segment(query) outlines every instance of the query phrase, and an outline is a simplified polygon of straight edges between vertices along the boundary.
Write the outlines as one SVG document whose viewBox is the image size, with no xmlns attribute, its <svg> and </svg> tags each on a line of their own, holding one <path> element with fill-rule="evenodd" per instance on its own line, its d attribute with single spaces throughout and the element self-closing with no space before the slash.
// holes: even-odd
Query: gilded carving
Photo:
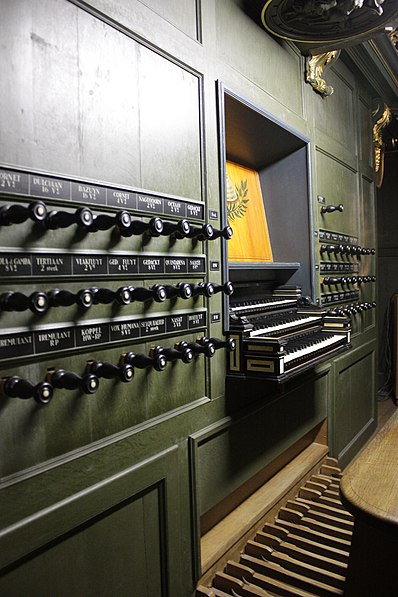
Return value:
<svg viewBox="0 0 398 597">
<path fill-rule="evenodd" d="M 336 61 L 340 54 L 340 50 L 334 50 L 328 52 L 307 57 L 306 60 L 306 80 L 314 89 L 316 91 L 324 97 L 332 95 L 334 90 L 332 86 L 327 84 L 323 76 L 325 70 L 332 62 Z"/>
<path fill-rule="evenodd" d="M 382 137 L 383 129 L 391 122 L 392 114 L 390 108 L 384 103 L 384 108 L 382 113 L 373 126 L 373 138 L 374 156 L 376 180 L 376 187 L 381 188 L 383 182 L 384 172 L 384 156 L 385 148 Z M 381 111 L 381 107 L 379 104 L 373 112 L 373 116 L 377 118 Z"/>
</svg>

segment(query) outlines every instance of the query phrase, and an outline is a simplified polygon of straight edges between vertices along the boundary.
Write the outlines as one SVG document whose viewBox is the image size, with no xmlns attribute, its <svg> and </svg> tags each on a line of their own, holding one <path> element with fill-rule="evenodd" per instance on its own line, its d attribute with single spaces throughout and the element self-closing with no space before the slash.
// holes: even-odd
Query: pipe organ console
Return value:
<svg viewBox="0 0 398 597">
<path fill-rule="evenodd" d="M 233 231 L 229 225 L 219 229 L 205 222 L 204 204 L 179 197 L 157 196 L 130 189 L 118 189 L 96 184 L 1 167 L 2 179 L 7 183 L 0 188 L 0 197 L 5 201 L 0 207 L 0 229 L 8 238 L 0 252 L 0 317 L 3 321 L 0 336 L 0 391 L 4 398 L 34 399 L 39 405 L 49 405 L 55 392 L 73 391 L 88 395 L 95 394 L 106 380 L 127 385 L 134 381 L 136 370 L 160 372 L 181 362 L 187 366 L 200 358 L 212 358 L 218 350 L 234 351 L 234 340 L 207 336 L 210 321 L 208 301 L 217 295 L 231 296 L 234 289 L 231 282 L 207 281 L 208 266 L 201 242 L 229 240 Z M 68 370 L 58 359 L 82 353 L 85 364 L 80 371 Z M 16 370 L 22 364 L 35 363 L 36 381 L 27 379 Z M 125 346 L 117 362 L 97 352 Z M 119 208 L 119 196 L 123 196 L 123 208 Z M 169 346 L 163 344 L 163 339 L 169 339 Z M 15 325 L 16 313 L 21 322 Z M 55 189 L 48 197 L 48 188 Z M 5 234 L 10 226 L 13 233 Z"/>
<path fill-rule="evenodd" d="M 236 350 L 229 355 L 229 376 L 260 378 L 281 383 L 320 363 L 333 357 L 350 347 L 350 319 L 342 313 L 334 314 L 312 303 L 309 299 L 301 296 L 300 289 L 295 287 L 278 287 L 273 290 L 259 283 L 255 289 L 256 296 L 248 296 L 246 287 L 236 287 L 234 296 L 230 301 L 230 338 L 236 342 Z"/>
</svg>

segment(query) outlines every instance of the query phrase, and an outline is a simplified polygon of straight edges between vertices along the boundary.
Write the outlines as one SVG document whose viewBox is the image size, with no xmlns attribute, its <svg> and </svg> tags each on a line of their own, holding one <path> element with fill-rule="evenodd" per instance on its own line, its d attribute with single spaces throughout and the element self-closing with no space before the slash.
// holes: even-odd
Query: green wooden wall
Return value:
<svg viewBox="0 0 398 597">
<path fill-rule="evenodd" d="M 192 366 L 176 363 L 162 372 L 139 370 L 130 385 L 104 380 L 97 394 L 88 397 L 76 391 L 59 391 L 47 408 L 25 400 L 0 398 L 0 596 L 117 596 L 186 597 L 193 594 L 199 570 L 199 517 L 260 471 L 328 417 L 330 453 L 347 463 L 375 427 L 375 310 L 354 317 L 353 346 L 349 352 L 280 390 L 264 384 L 232 384 L 225 392 L 225 353 L 221 350 L 210 360 L 199 357 Z M 246 16 L 239 0 L 2 0 L 0 24 L 0 164 L 133 187 L 205 202 L 206 209 L 221 211 L 217 105 L 217 81 L 310 139 L 312 192 L 311 248 L 314 268 L 319 261 L 317 230 L 325 226 L 357 236 L 365 247 L 375 242 L 375 219 L 371 140 L 371 91 L 340 58 L 327 74 L 336 92 L 325 100 L 304 82 L 304 57 L 294 48 L 271 38 Z M 140 236 L 115 240 L 111 233 L 78 236 L 72 228 L 41 233 L 29 223 L 1 229 L 2 247 L 136 251 L 207 256 L 207 279 L 221 283 L 223 271 L 210 271 L 211 260 L 222 262 L 221 242 L 194 245 L 187 239 L 170 246 L 166 236 L 144 244 Z M 47 367 L 55 366 L 81 373 L 88 357 L 116 362 L 121 351 L 119 346 L 5 365 L 0 375 L 17 375 L 29 379 L 42 379 Z M 37 317 L 24 313 L 0 313 L 3 329 L 37 324 Z M 56 324 L 78 318 L 74 307 L 49 311 L 39 322 Z M 321 216 L 316 195 L 345 204 L 344 214 Z M 223 312 L 220 293 L 208 302 L 201 298 L 183 304 L 183 308 L 207 307 L 208 314 Z M 28 293 L 52 282 L 8 282 L 0 280 L 1 291 L 18 289 Z M 83 321 L 109 316 L 109 306 L 95 306 L 95 311 L 82 315 Z M 170 313 L 182 305 L 150 305 L 149 313 Z M 223 337 L 221 322 L 207 325 L 206 335 Z M 84 284 L 80 279 L 56 283 L 62 288 L 77 290 Z M 147 353 L 154 341 L 135 345 L 130 350 Z M 119 282 L 105 279 L 100 283 L 115 290 Z M 319 279 L 315 276 L 314 296 L 320 296 Z M 187 338 L 186 334 L 170 338 L 169 344 Z M 374 270 L 370 258 L 362 267 Z M 365 290 L 373 298 L 375 288 Z"/>
</svg>

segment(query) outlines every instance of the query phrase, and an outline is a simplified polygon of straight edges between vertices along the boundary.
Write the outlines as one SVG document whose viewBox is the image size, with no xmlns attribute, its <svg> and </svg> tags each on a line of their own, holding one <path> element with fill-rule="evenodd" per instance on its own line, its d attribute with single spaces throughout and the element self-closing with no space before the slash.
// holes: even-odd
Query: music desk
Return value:
<svg viewBox="0 0 398 597">
<path fill-rule="evenodd" d="M 345 506 L 355 517 L 354 529 L 347 574 L 344 595 L 348 597 L 390 597 L 398 595 L 398 410 L 378 434 L 346 469 L 341 482 L 341 499 Z"/>
</svg>

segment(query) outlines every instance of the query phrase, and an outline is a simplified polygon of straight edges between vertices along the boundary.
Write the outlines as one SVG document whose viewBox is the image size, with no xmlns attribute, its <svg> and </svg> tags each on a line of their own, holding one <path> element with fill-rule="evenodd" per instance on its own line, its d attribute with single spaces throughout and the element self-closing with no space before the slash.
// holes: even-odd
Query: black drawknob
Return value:
<svg viewBox="0 0 398 597">
<path fill-rule="evenodd" d="M 162 353 L 166 358 L 168 362 L 173 362 L 177 360 L 182 360 L 182 362 L 188 364 L 193 361 L 193 354 L 191 349 L 186 346 L 179 346 L 179 344 L 176 344 L 175 347 L 168 347 L 166 348 L 162 347 L 161 350 Z"/>
<path fill-rule="evenodd" d="M 212 293 L 216 294 L 222 291 L 225 295 L 230 296 L 234 293 L 234 289 L 233 285 L 231 281 L 224 282 L 226 283 L 220 285 L 215 283 L 212 283 L 214 292 Z"/>
<path fill-rule="evenodd" d="M 161 347 L 155 347 L 151 349 L 149 355 L 143 354 L 137 354 L 133 352 L 129 352 L 121 355 L 120 362 L 124 364 L 129 364 L 133 367 L 141 369 L 151 367 L 158 371 L 162 371 L 166 368 L 167 364 L 167 360 L 165 355 L 161 351 Z"/>
<path fill-rule="evenodd" d="M 20 292 L 10 292 L 1 293 L 0 298 L 0 309 L 7 311 L 23 311 L 30 309 L 32 312 L 41 314 L 47 311 L 50 305 L 49 299 L 46 293 L 42 292 L 34 292 L 28 296 Z"/>
<path fill-rule="evenodd" d="M 93 232 L 100 230 L 104 231 L 116 227 L 120 230 L 128 230 L 131 223 L 131 218 L 129 213 L 125 210 L 121 210 L 114 215 L 108 214 L 102 214 L 95 216 L 92 224 L 89 230 Z"/>
<path fill-rule="evenodd" d="M 121 210 L 116 214 L 115 219 L 115 224 L 118 229 L 121 233 L 125 231 L 126 230 L 128 230 L 131 224 L 131 218 L 130 214 L 126 211 L 125 210 Z"/>
<path fill-rule="evenodd" d="M 339 282 L 339 278 L 335 277 L 333 277 L 325 276 L 322 281 L 321 283 L 328 286 L 335 285 Z"/>
<path fill-rule="evenodd" d="M 188 299 L 192 297 L 192 289 L 190 283 L 180 282 L 175 285 L 176 286 L 170 285 L 162 285 L 166 293 L 166 297 L 169 299 L 177 297 L 184 299 Z"/>
<path fill-rule="evenodd" d="M 153 300 L 157 302 L 162 302 L 166 300 L 167 296 L 166 291 L 163 285 L 159 284 L 156 284 L 150 288 L 140 287 L 129 287 L 130 289 L 132 300 L 142 302 L 149 300 Z"/>
<path fill-rule="evenodd" d="M 206 356 L 210 358 L 214 356 L 216 350 L 214 345 L 208 338 L 204 337 L 195 342 L 187 343 L 186 342 L 186 346 L 191 349 L 194 355 L 200 354 L 204 354 Z"/>
<path fill-rule="evenodd" d="M 147 222 L 139 220 L 135 220 L 131 221 L 130 225 L 125 229 L 120 229 L 121 236 L 127 236 L 138 235 L 146 233 L 153 237 L 159 237 L 163 231 L 163 224 L 162 220 L 158 217 L 153 217 Z"/>
<path fill-rule="evenodd" d="M 29 219 L 33 220 L 35 222 L 42 222 L 47 217 L 47 207 L 42 201 L 35 201 L 26 206 L 16 204 L 0 206 L 0 225 L 7 226 L 13 224 L 17 224 L 22 223 Z"/>
<path fill-rule="evenodd" d="M 52 211 L 48 213 L 45 222 L 47 228 L 52 229 L 66 228 L 76 223 L 80 227 L 89 230 L 93 223 L 94 217 L 92 212 L 89 208 L 83 207 L 78 209 L 74 212 L 58 211 Z"/>
<path fill-rule="evenodd" d="M 197 296 L 202 295 L 208 298 L 212 297 L 214 294 L 214 287 L 213 283 L 209 282 L 199 282 L 201 283 L 191 285 L 192 291 L 192 295 L 193 297 Z"/>
<path fill-rule="evenodd" d="M 74 372 L 66 371 L 62 369 L 57 369 L 48 371 L 48 381 L 56 388 L 72 390 L 77 389 L 81 390 L 84 394 L 93 394 L 98 390 L 99 384 L 99 380 L 97 376 L 91 373 L 87 373 L 81 376 Z"/>
<path fill-rule="evenodd" d="M 334 308 L 336 309 L 330 309 L 327 311 L 327 315 L 334 316 L 343 316 L 344 314 L 343 309 L 339 308 Z"/>
<path fill-rule="evenodd" d="M 190 230 L 187 236 L 189 238 L 193 238 L 200 241 L 209 240 L 213 239 L 214 231 L 212 225 L 208 224 L 204 224 L 202 227 L 191 226 Z"/>
<path fill-rule="evenodd" d="M 165 236 L 174 235 L 180 239 L 188 237 L 191 229 L 191 226 L 187 219 L 183 219 L 175 223 L 167 221 L 163 221 L 163 229 L 160 234 Z"/>
<path fill-rule="evenodd" d="M 93 304 L 109 304 L 115 302 L 121 305 L 126 305 L 132 303 L 132 295 L 130 287 L 125 286 L 119 288 L 115 291 L 106 288 L 102 288 L 92 287 L 90 290 L 93 295 Z"/>
<path fill-rule="evenodd" d="M 117 378 L 124 383 L 128 383 L 132 381 L 134 377 L 134 368 L 130 364 L 126 363 L 119 365 L 115 365 L 111 363 L 99 361 L 95 360 L 96 361 L 88 361 L 87 366 L 87 372 L 95 375 L 99 378 L 113 379 Z"/>
<path fill-rule="evenodd" d="M 39 382 L 38 384 L 34 384 L 17 376 L 12 376 L 7 378 L 2 378 L 2 390 L 6 396 L 25 399 L 34 398 L 39 404 L 48 404 L 51 400 L 53 396 L 53 388 L 51 384 L 47 382 Z"/>
<path fill-rule="evenodd" d="M 51 306 L 57 307 L 62 306 L 66 307 L 75 304 L 82 308 L 88 308 L 92 306 L 93 302 L 93 292 L 89 289 L 81 289 L 76 293 L 66 290 L 54 289 L 47 292 L 49 300 Z"/>
<path fill-rule="evenodd" d="M 331 244 L 327 245 L 326 246 L 326 252 L 329 254 L 333 253 L 334 251 L 335 253 L 336 247 L 335 245 L 329 245 Z"/>
<path fill-rule="evenodd" d="M 335 248 L 334 252 L 336 255 L 340 253 L 342 255 L 343 255 L 345 250 L 343 245 L 339 244 L 341 245 L 336 245 Z"/>
<path fill-rule="evenodd" d="M 204 337 L 198 340 L 200 343 L 204 342 L 206 343 L 211 342 L 214 346 L 215 350 L 220 350 L 218 349 L 224 348 L 229 352 L 234 352 L 236 349 L 236 340 L 233 338 L 227 338 L 224 340 L 217 338 L 212 337 L 208 339 Z"/>
<path fill-rule="evenodd" d="M 340 204 L 336 206 L 332 205 L 324 206 L 321 207 L 321 214 L 330 213 L 332 213 L 336 211 L 343 212 L 344 210 L 344 206 L 341 204 Z"/>
<path fill-rule="evenodd" d="M 224 238 L 225 240 L 229 240 L 232 238 L 233 234 L 233 230 L 231 226 L 228 225 L 221 229 L 213 229 L 213 234 L 211 240 L 214 240 L 220 237 Z"/>
</svg>

